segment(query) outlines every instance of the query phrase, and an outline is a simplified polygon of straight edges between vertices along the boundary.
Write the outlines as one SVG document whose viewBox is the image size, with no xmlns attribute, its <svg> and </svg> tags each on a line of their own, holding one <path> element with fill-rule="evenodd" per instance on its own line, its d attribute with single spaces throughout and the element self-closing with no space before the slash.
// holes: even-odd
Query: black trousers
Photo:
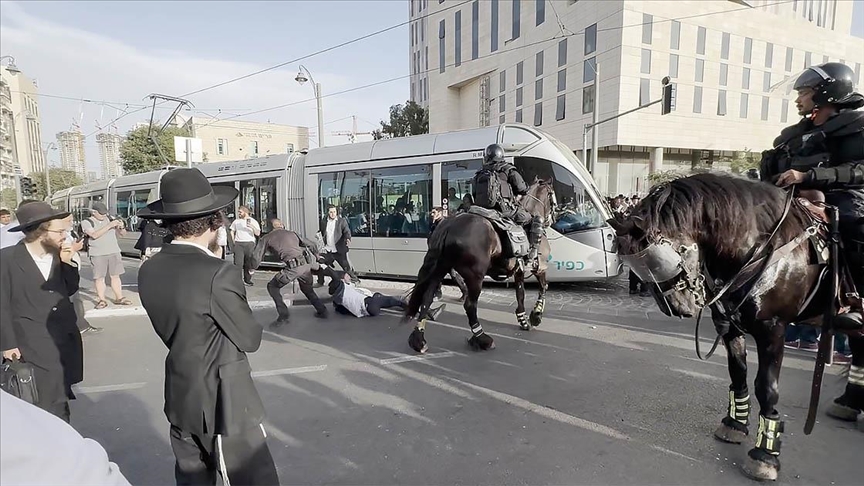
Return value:
<svg viewBox="0 0 864 486">
<path fill-rule="evenodd" d="M 66 422 L 71 424 L 71 414 L 68 400 L 63 400 L 65 401 L 55 403 L 43 408 L 50 413 L 60 418 Z"/>
<path fill-rule="evenodd" d="M 275 464 L 266 441 L 266 436 L 262 426 L 252 428 L 241 434 L 229 436 L 200 436 L 187 433 L 172 425 L 170 429 L 170 441 L 176 458 L 175 469 L 176 485 L 216 485 L 218 475 L 227 474 L 227 482 L 223 476 L 223 483 L 229 483 L 236 485 L 279 485 L 279 480 Z"/>
<path fill-rule="evenodd" d="M 381 309 L 398 307 L 399 308 L 404 308 L 405 302 L 399 298 L 378 293 L 372 295 L 374 296 L 364 298 L 364 303 L 367 313 L 371 316 L 376 316 L 380 314 Z M 354 315 L 340 304 L 334 304 L 334 307 L 338 313 L 348 315 Z"/>
<path fill-rule="evenodd" d="M 82 331 L 86 329 L 91 326 L 85 317 L 85 310 L 83 301 L 79 293 L 75 293 L 71 298 L 75 312 L 76 312 L 77 319 L 76 323 L 79 331 Z"/>
<path fill-rule="evenodd" d="M 307 264 L 290 269 L 286 268 L 277 273 L 267 284 L 267 288 L 269 295 L 273 298 L 278 314 L 280 320 L 288 319 L 289 315 L 289 311 L 287 306 L 281 293 L 282 288 L 297 279 L 301 291 L 306 297 L 316 310 L 320 313 L 326 312 L 326 308 L 313 289 L 312 264 Z"/>
<path fill-rule="evenodd" d="M 323 252 L 320 257 L 320 262 L 332 268 L 334 262 L 338 263 L 342 270 L 346 272 L 353 280 L 357 280 L 356 274 L 347 259 L 347 253 L 342 253 L 338 252 L 334 253 L 327 252 Z M 318 273 L 318 283 L 323 285 L 324 277 L 323 273 Z"/>
<path fill-rule="evenodd" d="M 235 242 L 234 247 L 234 264 L 242 268 L 243 274 L 244 282 L 251 283 L 252 259 L 255 246 L 255 242 Z"/>
</svg>

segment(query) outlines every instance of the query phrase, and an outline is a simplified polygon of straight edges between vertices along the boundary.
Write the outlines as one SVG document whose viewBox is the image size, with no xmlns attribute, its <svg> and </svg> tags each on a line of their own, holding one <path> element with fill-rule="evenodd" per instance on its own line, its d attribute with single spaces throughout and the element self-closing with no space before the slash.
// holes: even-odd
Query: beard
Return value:
<svg viewBox="0 0 864 486">
<path fill-rule="evenodd" d="M 59 254 L 61 249 L 61 244 L 51 239 L 42 239 L 40 243 L 43 249 L 48 253 L 55 254 Z"/>
</svg>

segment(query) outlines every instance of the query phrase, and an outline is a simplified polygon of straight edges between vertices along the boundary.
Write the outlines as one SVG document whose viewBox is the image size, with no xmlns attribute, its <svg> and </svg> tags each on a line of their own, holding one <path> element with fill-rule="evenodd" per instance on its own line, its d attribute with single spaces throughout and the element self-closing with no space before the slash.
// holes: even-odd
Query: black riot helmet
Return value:
<svg viewBox="0 0 864 486">
<path fill-rule="evenodd" d="M 498 144 L 491 144 L 486 148 L 484 156 L 484 164 L 503 162 L 505 159 L 505 153 L 503 148 Z"/>
<path fill-rule="evenodd" d="M 854 93 L 854 82 L 855 76 L 853 70 L 844 64 L 836 62 L 830 62 L 807 68 L 795 81 L 794 90 L 800 90 L 806 88 L 810 88 L 814 90 L 812 99 L 818 108 L 827 104 L 841 106 L 852 100 Z"/>
</svg>

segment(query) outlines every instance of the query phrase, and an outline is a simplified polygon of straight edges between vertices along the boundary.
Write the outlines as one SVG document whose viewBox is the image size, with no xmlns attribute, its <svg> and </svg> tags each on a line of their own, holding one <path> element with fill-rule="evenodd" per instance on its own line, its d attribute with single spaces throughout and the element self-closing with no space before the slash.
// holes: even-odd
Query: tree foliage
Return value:
<svg viewBox="0 0 864 486">
<path fill-rule="evenodd" d="M 761 159 L 761 153 L 754 154 L 750 149 L 745 148 L 745 150 L 736 152 L 735 155 L 730 162 L 732 172 L 738 174 L 742 174 L 751 169 L 757 169 L 760 167 Z"/>
<path fill-rule="evenodd" d="M 17 208 L 17 194 L 15 189 L 8 188 L 0 190 L 0 208 L 3 208 L 13 210 Z"/>
<path fill-rule="evenodd" d="M 50 168 L 50 182 L 52 194 L 62 190 L 82 184 L 83 182 L 79 175 L 74 171 L 58 168 Z M 46 189 L 46 180 L 44 172 L 40 172 L 31 175 L 36 186 L 39 199 L 43 199 L 48 196 Z"/>
<path fill-rule="evenodd" d="M 385 138 L 393 138 L 424 134 L 429 133 L 429 111 L 411 100 L 404 105 L 394 105 L 390 107 L 390 118 L 389 123 L 381 121 L 381 128 L 372 132 L 373 138 L 377 140 Z"/>
<path fill-rule="evenodd" d="M 145 126 L 130 131 L 123 140 L 120 149 L 120 156 L 123 169 L 125 174 L 143 173 L 158 169 L 166 165 L 160 157 L 155 145 L 148 137 L 149 127 Z M 155 123 L 153 128 L 157 142 L 168 162 L 173 164 L 174 156 L 174 136 L 186 137 L 190 136 L 186 128 L 168 127 L 163 131 Z"/>
</svg>

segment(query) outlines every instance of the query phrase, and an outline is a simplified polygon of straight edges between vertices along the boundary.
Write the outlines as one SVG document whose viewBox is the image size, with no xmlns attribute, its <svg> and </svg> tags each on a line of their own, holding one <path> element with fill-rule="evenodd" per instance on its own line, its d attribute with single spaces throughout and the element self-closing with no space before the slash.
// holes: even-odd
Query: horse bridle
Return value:
<svg viewBox="0 0 864 486">
<path fill-rule="evenodd" d="M 659 234 L 655 241 L 639 252 L 631 255 L 621 255 L 621 257 L 638 277 L 644 281 L 656 284 L 663 298 L 675 292 L 691 291 L 694 295 L 697 306 L 702 307 L 706 306 L 707 298 L 704 284 L 706 279 L 701 268 L 690 268 L 686 261 L 686 256 L 689 252 L 698 251 L 698 244 L 687 245 L 680 245 L 676 249 L 673 242 Z"/>
<path fill-rule="evenodd" d="M 544 201 L 530 193 L 526 193 L 524 197 L 530 198 L 536 201 L 542 205 L 543 209 L 544 221 L 547 227 L 550 223 L 554 216 L 553 212 L 553 208 L 557 207 L 557 199 L 555 195 L 554 189 L 550 188 L 548 195 L 548 201 Z"/>
</svg>

